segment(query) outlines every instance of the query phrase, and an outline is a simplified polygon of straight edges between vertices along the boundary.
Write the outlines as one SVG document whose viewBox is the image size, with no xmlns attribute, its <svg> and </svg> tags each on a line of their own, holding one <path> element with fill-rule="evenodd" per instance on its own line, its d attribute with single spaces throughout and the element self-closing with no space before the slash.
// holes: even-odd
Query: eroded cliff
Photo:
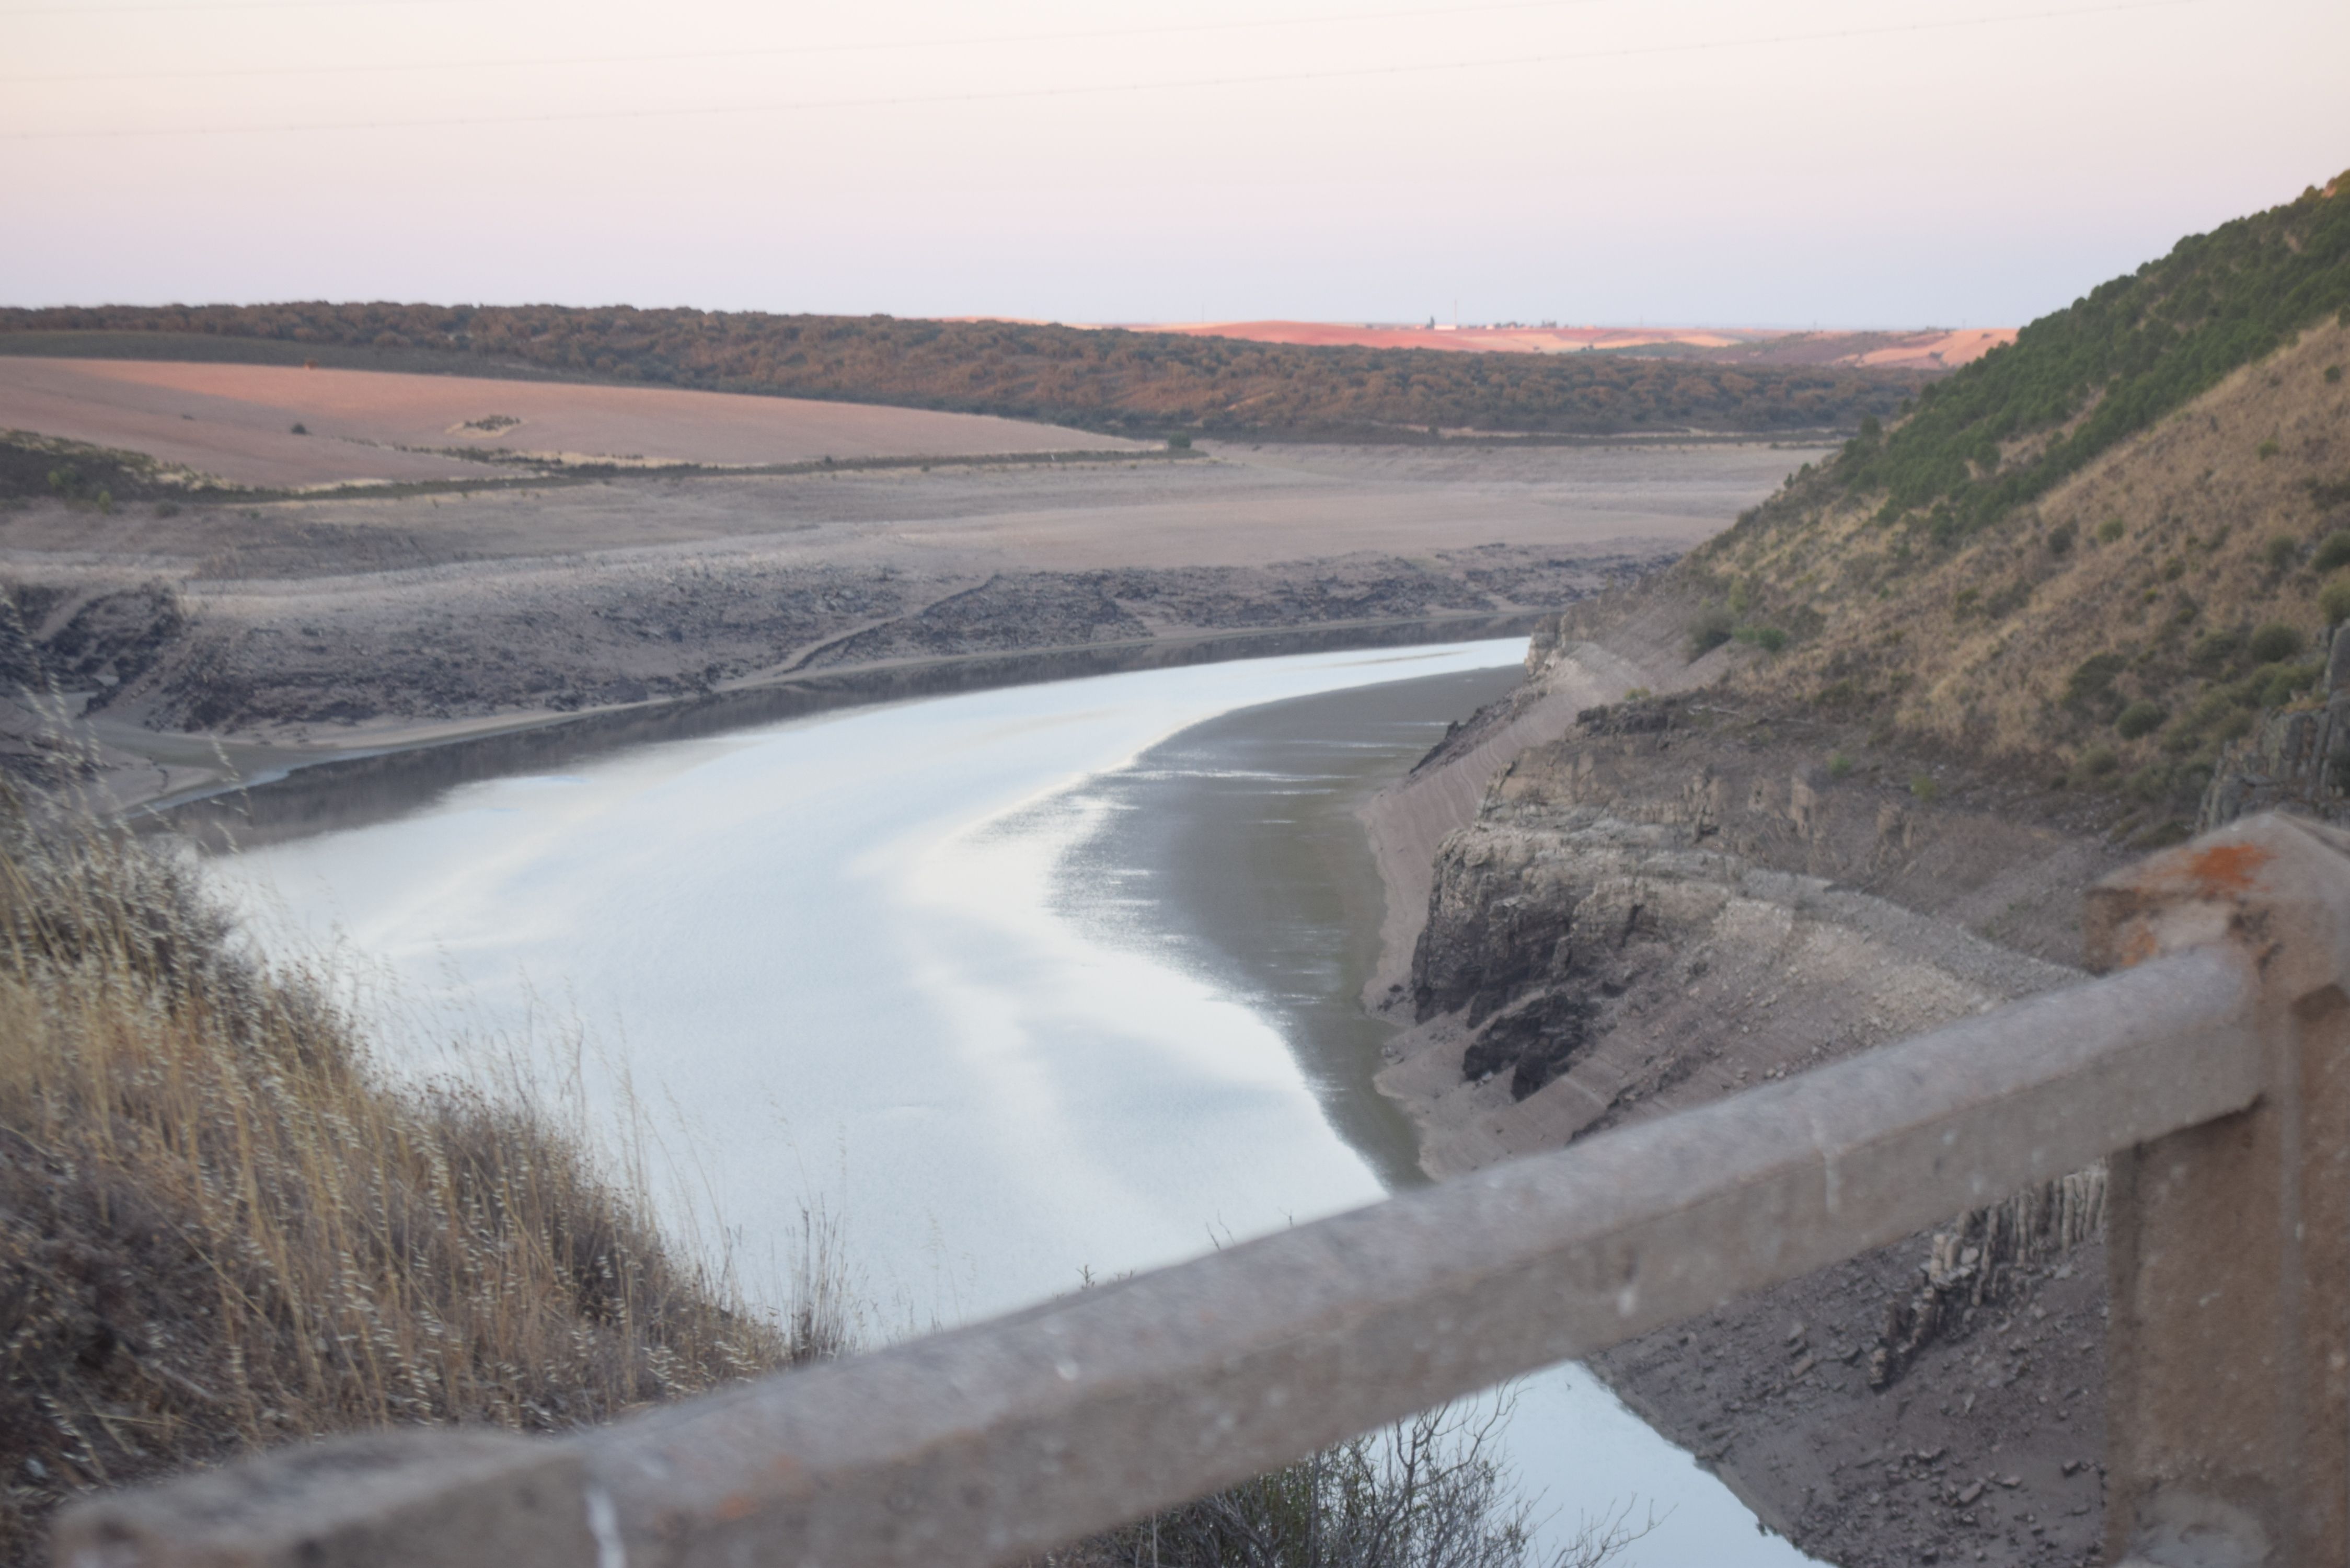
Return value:
<svg viewBox="0 0 2350 1568">
<path fill-rule="evenodd" d="M 1425 1168 L 1448 1176 L 1731 1092 L 2076 979 L 2079 890 L 2135 851 L 2111 835 L 2114 806 L 1890 748 L 1799 713 L 1767 713 L 1699 693 L 1596 706 L 1494 772 L 1474 820 L 1444 841 L 1409 975 L 1388 1001 L 1407 1020 L 1378 1081 L 1419 1123 Z M 1814 1554 L 1843 1563 L 1968 1559 L 2083 1562 L 2095 1550 L 2099 1521 L 2102 1174 L 2090 1171 L 1609 1354 L 1594 1365 L 1636 1408 L 1720 1470 L 1767 1521 Z M 1596 650 L 1571 645 L 1544 654 L 1528 691 L 1559 691 Z"/>
</svg>

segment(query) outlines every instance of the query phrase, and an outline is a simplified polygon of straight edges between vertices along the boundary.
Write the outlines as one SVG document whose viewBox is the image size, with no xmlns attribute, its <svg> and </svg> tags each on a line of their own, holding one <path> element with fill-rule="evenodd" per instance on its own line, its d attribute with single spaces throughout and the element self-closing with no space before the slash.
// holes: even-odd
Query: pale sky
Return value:
<svg viewBox="0 0 2350 1568">
<path fill-rule="evenodd" d="M 868 0 L 854 5 L 592 0 L 0 0 L 0 183 L 12 221 L 0 246 L 0 304 L 396 298 L 1134 321 L 1250 318 L 1536 320 L 1809 326 L 2018 324 L 2195 232 L 2283 199 L 2350 166 L 2350 5 L 2341 0 L 1790 0 L 1771 5 L 1713 0 Z"/>
</svg>

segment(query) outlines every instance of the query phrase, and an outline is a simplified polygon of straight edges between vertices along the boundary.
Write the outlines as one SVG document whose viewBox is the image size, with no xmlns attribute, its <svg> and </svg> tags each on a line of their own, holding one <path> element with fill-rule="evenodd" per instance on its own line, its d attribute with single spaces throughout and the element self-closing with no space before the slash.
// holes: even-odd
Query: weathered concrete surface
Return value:
<svg viewBox="0 0 2350 1568">
<path fill-rule="evenodd" d="M 2216 943 L 2244 951 L 2260 968 L 2260 1101 L 2246 1112 L 2154 1140 L 2116 1157 L 2109 1261 L 2113 1314 L 2108 1402 L 2112 1487 L 2106 1519 L 2106 1557 L 2158 1563 L 2331 1564 L 2350 1561 L 2350 834 L 2269 815 L 2220 831 L 2110 878 L 2091 893 L 2089 935 L 2093 962 L 2106 969 Z"/>
</svg>

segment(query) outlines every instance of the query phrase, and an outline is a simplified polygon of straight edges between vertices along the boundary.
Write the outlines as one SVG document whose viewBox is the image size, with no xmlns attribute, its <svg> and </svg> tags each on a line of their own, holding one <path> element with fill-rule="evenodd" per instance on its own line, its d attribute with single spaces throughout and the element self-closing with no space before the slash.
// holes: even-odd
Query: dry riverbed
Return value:
<svg viewBox="0 0 2350 1568">
<path fill-rule="evenodd" d="M 105 510 L 53 497 L 15 501 L 0 515 L 0 570 L 15 616 L 0 631 L 0 676 L 42 698 L 9 715 L 8 742 L 22 765 L 99 774 L 119 801 L 151 799 L 317 759 L 543 723 L 584 712 L 709 699 L 820 678 L 837 692 L 868 680 L 876 693 L 1055 674 L 1066 655 L 1194 659 L 1289 650 L 1295 635 L 1369 643 L 1504 631 L 1666 561 L 1721 527 L 1813 452 L 1767 445 L 1372 448 L 1221 446 L 1186 458 L 1140 452 L 1081 461 L 972 458 L 761 474 L 712 469 L 490 478 L 472 492 L 387 489 L 246 501 L 140 500 Z"/>
</svg>

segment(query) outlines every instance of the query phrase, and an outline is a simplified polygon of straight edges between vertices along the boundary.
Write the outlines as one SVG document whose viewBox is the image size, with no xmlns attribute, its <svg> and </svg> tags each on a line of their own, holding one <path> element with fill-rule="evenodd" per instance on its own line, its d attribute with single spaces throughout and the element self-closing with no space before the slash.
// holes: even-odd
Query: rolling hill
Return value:
<svg viewBox="0 0 2350 1568">
<path fill-rule="evenodd" d="M 1182 431 L 1278 439 L 1427 440 L 1433 431 L 1549 436 L 1852 431 L 1866 418 L 1887 416 L 1926 382 L 1918 372 L 1825 365 L 1721 364 L 1605 354 L 1495 355 L 1345 345 L 1319 347 L 1044 324 L 599 308 L 311 303 L 237 306 L 109 306 L 0 310 L 0 353 L 142 359 L 203 359 L 614 382 L 887 404 L 1035 420 L 1114 433 L 1156 435 Z"/>
<path fill-rule="evenodd" d="M 1798 472 L 1776 495 L 1685 560 L 1662 586 L 1693 604 L 1692 652 L 1738 637 L 1759 650 L 1733 682 L 1759 694 L 1867 714 L 1890 730 L 1975 753 L 2025 761 L 2059 777 L 2118 780 L 2148 801 L 2192 796 L 2225 742 L 2317 681 L 2324 633 L 2350 612 L 2350 175 L 2288 203 L 2180 242 L 2172 252 L 2022 329 L 2016 341 L 1922 391 L 1913 408 L 1886 426 L 1871 422 L 1828 463 Z"/>
</svg>

